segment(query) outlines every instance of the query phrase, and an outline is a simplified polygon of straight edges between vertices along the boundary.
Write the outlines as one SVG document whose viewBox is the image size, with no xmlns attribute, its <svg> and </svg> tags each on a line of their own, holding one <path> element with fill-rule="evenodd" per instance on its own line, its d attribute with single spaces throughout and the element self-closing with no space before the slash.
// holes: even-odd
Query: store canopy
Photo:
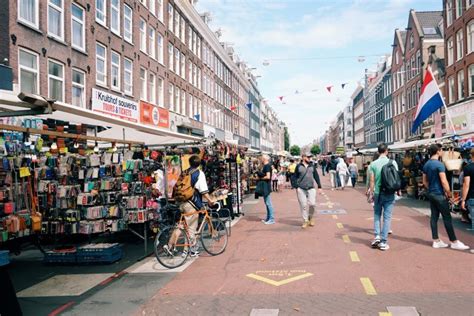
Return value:
<svg viewBox="0 0 474 316">
<path fill-rule="evenodd" d="M 84 124 L 104 127 L 105 130 L 98 132 L 96 136 L 108 138 L 123 139 L 133 141 L 141 141 L 148 145 L 161 145 L 181 143 L 194 143 L 202 141 L 202 138 L 170 131 L 166 129 L 150 126 L 113 117 L 97 112 L 56 101 L 53 105 L 54 113 L 40 116 L 44 119 L 51 119 L 65 121 L 74 124 Z M 0 90 L 0 109 L 4 111 L 12 111 L 28 107 L 27 103 L 21 101 L 15 94 L 10 91 Z"/>
</svg>

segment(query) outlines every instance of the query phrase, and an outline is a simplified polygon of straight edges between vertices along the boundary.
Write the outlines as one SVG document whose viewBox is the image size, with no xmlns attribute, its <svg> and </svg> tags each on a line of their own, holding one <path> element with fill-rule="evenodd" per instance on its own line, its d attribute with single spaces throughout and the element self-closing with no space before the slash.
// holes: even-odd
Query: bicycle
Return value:
<svg viewBox="0 0 474 316">
<path fill-rule="evenodd" d="M 210 215 L 207 208 L 186 214 L 181 213 L 180 218 L 177 224 L 165 227 L 157 234 L 154 244 L 154 251 L 157 259 L 165 268 L 173 269 L 183 265 L 189 257 L 192 247 L 197 246 L 198 238 L 202 246 L 207 253 L 213 256 L 218 255 L 224 252 L 226 248 L 228 240 L 227 228 L 224 222 L 220 219 Z M 196 214 L 200 214 L 204 215 L 203 219 L 196 232 L 194 242 L 191 242 L 189 231 L 189 227 L 186 222 L 185 218 Z M 217 209 L 212 211 L 213 213 L 220 211 L 220 204 L 217 204 Z"/>
</svg>

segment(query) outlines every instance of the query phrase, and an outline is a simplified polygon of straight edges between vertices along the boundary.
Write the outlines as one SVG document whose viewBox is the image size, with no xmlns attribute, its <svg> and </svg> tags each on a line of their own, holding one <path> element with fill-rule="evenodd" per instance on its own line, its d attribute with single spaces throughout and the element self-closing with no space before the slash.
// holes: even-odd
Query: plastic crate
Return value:
<svg viewBox="0 0 474 316">
<path fill-rule="evenodd" d="M 45 253 L 43 262 L 46 263 L 50 264 L 55 263 L 70 263 L 68 264 L 76 263 L 77 259 L 76 258 L 76 252 L 61 252 L 49 251 Z"/>
<path fill-rule="evenodd" d="M 10 263 L 9 256 L 9 251 L 1 250 L 0 251 L 0 266 L 4 266 L 9 264 Z"/>
<path fill-rule="evenodd" d="M 79 248 L 77 252 L 77 263 L 112 263 L 117 261 L 121 259 L 123 255 L 122 247 L 118 244 L 110 244 L 109 247 L 97 248 L 89 247 L 87 246 Z"/>
</svg>

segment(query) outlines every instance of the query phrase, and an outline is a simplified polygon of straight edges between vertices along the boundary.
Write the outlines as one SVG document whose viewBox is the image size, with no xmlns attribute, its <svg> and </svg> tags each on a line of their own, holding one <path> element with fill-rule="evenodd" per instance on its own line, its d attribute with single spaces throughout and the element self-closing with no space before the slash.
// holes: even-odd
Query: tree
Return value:
<svg viewBox="0 0 474 316">
<path fill-rule="evenodd" d="M 284 149 L 285 151 L 289 151 L 290 149 L 290 137 L 288 132 L 288 128 L 286 126 L 284 129 Z"/>
<path fill-rule="evenodd" d="M 299 156 L 301 152 L 301 150 L 299 146 L 295 145 L 291 146 L 289 150 L 291 155 L 294 156 Z"/>
<path fill-rule="evenodd" d="M 320 154 L 321 151 L 319 145 L 313 145 L 310 150 L 310 152 L 314 155 L 316 155 Z"/>
</svg>

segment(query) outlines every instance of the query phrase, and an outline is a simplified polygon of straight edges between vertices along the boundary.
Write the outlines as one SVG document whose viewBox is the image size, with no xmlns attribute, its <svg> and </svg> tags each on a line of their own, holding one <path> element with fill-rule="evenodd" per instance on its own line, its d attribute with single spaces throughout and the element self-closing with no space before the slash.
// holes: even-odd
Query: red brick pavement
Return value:
<svg viewBox="0 0 474 316">
<path fill-rule="evenodd" d="M 247 205 L 245 209 L 246 214 L 233 229 L 229 244 L 224 254 L 214 257 L 204 255 L 186 270 L 178 275 L 143 306 L 139 313 L 143 315 L 155 314 L 164 315 L 186 314 L 207 315 L 248 315 L 252 308 L 271 308 L 280 309 L 280 315 L 301 313 L 316 315 L 377 315 L 388 306 L 415 306 L 422 315 L 474 315 L 474 258 L 471 253 L 444 249 L 432 249 L 430 241 L 429 218 L 405 207 L 396 206 L 394 212 L 393 235 L 389 237 L 390 250 L 385 252 L 369 248 L 372 237 L 372 210 L 359 191 L 349 188 L 344 191 L 323 190 L 330 202 L 337 203 L 333 209 L 345 209 L 348 213 L 335 219 L 330 215 L 316 215 L 316 226 L 304 230 L 300 229 L 301 219 L 295 192 L 290 190 L 272 194 L 277 224 L 264 226 L 259 220 L 265 216 L 263 201 L 255 205 Z M 303 273 L 312 273 L 309 277 L 280 286 L 271 285 L 248 277 L 251 273 L 267 276 L 277 281 Z M 367 295 L 360 281 L 361 276 L 369 278 L 378 295 Z M 457 230 L 458 238 L 474 247 L 474 239 L 472 233 Z M 356 251 L 361 262 L 351 262 L 349 251 Z M 284 276 L 269 276 L 261 271 L 276 271 Z M 443 239 L 448 240 L 440 221 L 439 230 Z M 326 203 L 325 195 L 318 195 L 318 203 Z M 349 236 L 351 242 L 347 243 L 342 240 L 343 235 Z M 323 185 L 328 186 L 328 179 L 324 178 Z M 344 228 L 337 228 L 336 223 L 341 223 Z M 329 209 L 318 204 L 318 209 Z"/>
</svg>

